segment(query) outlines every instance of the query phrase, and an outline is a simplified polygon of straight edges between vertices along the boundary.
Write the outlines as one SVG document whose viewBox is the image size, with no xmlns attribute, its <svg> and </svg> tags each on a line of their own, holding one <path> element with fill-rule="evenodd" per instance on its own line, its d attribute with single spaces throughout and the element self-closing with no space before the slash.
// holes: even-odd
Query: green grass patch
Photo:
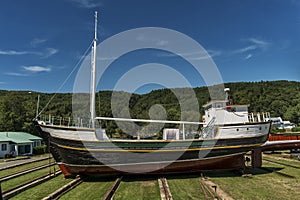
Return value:
<svg viewBox="0 0 300 200">
<path fill-rule="evenodd" d="M 280 158 L 278 155 L 278 158 L 273 156 L 273 155 L 271 156 L 264 156 L 263 159 L 266 158 L 264 159 L 270 160 L 272 161 L 281 163 L 290 165 L 298 167 L 300 167 L 300 161 L 292 159 L 293 158 L 285 158 L 283 157 L 282 159 L 282 155 Z"/>
<path fill-rule="evenodd" d="M 79 199 L 102 199 L 106 193 L 110 188 L 113 184 L 115 178 L 100 176 L 96 177 L 89 177 L 83 182 L 75 188 L 70 191 L 61 197 L 60 200 Z"/>
<path fill-rule="evenodd" d="M 270 199 L 274 200 L 289 199 L 295 199 L 295 197 L 300 196 L 300 190 L 299 171 L 291 173 L 294 169 L 287 167 L 282 167 L 277 165 L 267 164 L 263 163 L 263 167 L 274 170 L 290 174 L 291 175 L 297 175 L 297 178 L 294 179 L 281 176 L 275 173 L 267 172 L 261 169 L 250 169 L 246 170 L 246 173 L 253 174 L 253 176 L 248 178 L 244 178 L 232 172 L 212 173 L 205 174 L 210 177 L 212 181 L 218 185 L 232 197 L 235 199 L 247 199 L 251 200 L 256 199 Z"/>
<path fill-rule="evenodd" d="M 192 175 L 182 175 L 170 176 L 166 176 L 167 180 L 172 196 L 175 200 L 178 199 L 189 199 L 194 200 L 192 199 L 198 200 L 205 199 L 204 195 L 203 195 L 199 181 L 200 180 L 200 176 L 198 175 L 194 175 L 190 174 Z"/>
<path fill-rule="evenodd" d="M 160 195 L 159 188 L 157 180 L 149 177 L 141 177 L 131 176 L 133 177 L 129 177 L 123 178 L 123 179 L 117 191 L 114 196 L 113 200 L 126 199 L 136 199 L 136 200 L 140 199 L 147 200 L 147 199 L 151 200 L 156 199 L 160 199 Z"/>
<path fill-rule="evenodd" d="M 7 161 L 12 161 L 17 160 L 21 158 L 25 158 L 28 156 L 18 156 L 14 158 L 0 158 L 0 163 Z M 42 158 L 49 157 L 49 155 L 47 152 L 46 154 L 36 155 L 29 156 L 32 158 Z"/>
<path fill-rule="evenodd" d="M 21 159 L 26 159 L 29 157 L 27 156 L 16 156 L 18 157 L 10 158 L 2 158 L 0 161 L 1 162 L 9 162 Z"/>
<path fill-rule="evenodd" d="M 9 180 L 5 181 L 1 183 L 2 189 L 2 191 L 5 191 L 14 187 L 18 185 L 22 184 L 26 182 L 34 179 L 40 177 L 49 173 L 49 168 L 45 168 L 43 169 L 26 174 Z M 53 172 L 53 167 L 51 169 Z M 58 169 L 58 167 L 55 168 Z"/>
<path fill-rule="evenodd" d="M 24 199 L 39 200 L 43 198 L 52 193 L 63 186 L 64 185 L 72 181 L 74 179 L 64 179 L 63 176 L 64 175 L 60 175 L 56 177 L 37 186 L 33 188 L 31 188 L 19 194 L 12 198 L 10 199 Z"/>
<path fill-rule="evenodd" d="M 291 167 L 285 166 L 281 166 L 283 165 L 268 162 L 264 161 L 263 162 L 263 166 L 268 168 L 273 169 L 276 171 L 291 175 L 292 176 L 296 177 L 296 179 L 299 179 L 300 182 L 300 169 L 296 169 Z"/>
<path fill-rule="evenodd" d="M 16 167 L 4 170 L 1 170 L 0 173 L 0 177 L 6 176 L 10 174 L 12 174 L 26 170 L 32 168 L 43 165 L 48 164 L 49 164 L 49 161 L 49 160 L 44 160 L 42 161 L 35 162 L 27 164 L 26 164 Z M 53 162 L 54 162 L 54 159 L 51 159 L 50 161 Z"/>
</svg>

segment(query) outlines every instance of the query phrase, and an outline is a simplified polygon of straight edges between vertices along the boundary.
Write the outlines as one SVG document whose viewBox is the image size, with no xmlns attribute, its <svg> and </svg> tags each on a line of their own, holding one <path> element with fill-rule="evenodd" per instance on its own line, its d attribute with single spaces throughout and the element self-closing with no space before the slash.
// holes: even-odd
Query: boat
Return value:
<svg viewBox="0 0 300 200">
<path fill-rule="evenodd" d="M 300 133 L 295 132 L 291 132 L 289 133 L 273 133 L 269 134 L 269 136 L 267 142 L 261 146 L 261 150 L 264 151 L 268 151 L 285 150 L 289 150 L 297 152 L 300 151 Z"/>
<path fill-rule="evenodd" d="M 65 176 L 96 174 L 122 174 L 145 173 L 165 173 L 192 172 L 206 170 L 241 169 L 245 166 L 244 156 L 247 152 L 259 147 L 267 141 L 270 128 L 270 122 L 266 121 L 266 117 L 255 116 L 248 113 L 248 105 L 234 105 L 228 97 L 222 100 L 213 100 L 203 106 L 205 110 L 205 114 L 202 121 L 195 122 L 185 121 L 152 120 L 142 119 L 133 119 L 102 117 L 95 117 L 95 75 L 92 73 L 90 112 L 91 127 L 75 127 L 50 124 L 36 119 L 34 123 L 40 134 L 48 143 L 51 153 Z M 177 124 L 177 128 L 164 128 L 162 131 L 164 136 L 160 139 L 149 139 L 140 137 L 138 133 L 131 133 L 138 136 L 129 139 L 115 138 L 109 138 L 106 134 L 106 130 L 97 125 L 98 120 L 103 121 L 116 121 L 120 122 L 171 124 Z M 93 47 L 93 59 L 91 72 L 95 72 L 96 64 L 96 58 L 97 36 L 95 28 L 95 35 Z M 188 133 L 187 125 L 203 126 L 202 131 L 198 133 Z M 192 138 L 185 137 L 190 134 L 196 136 Z M 229 89 L 225 89 L 224 93 L 228 94 Z M 95 26 L 97 26 L 97 13 L 96 15 Z"/>
</svg>

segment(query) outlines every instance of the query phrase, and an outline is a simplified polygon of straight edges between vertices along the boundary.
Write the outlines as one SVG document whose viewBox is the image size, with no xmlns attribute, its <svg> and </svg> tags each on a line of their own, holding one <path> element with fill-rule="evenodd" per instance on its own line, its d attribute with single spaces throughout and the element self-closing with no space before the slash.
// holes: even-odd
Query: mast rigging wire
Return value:
<svg viewBox="0 0 300 200">
<path fill-rule="evenodd" d="M 81 57 L 79 61 L 78 61 L 73 69 L 61 85 L 56 91 L 54 94 L 47 103 L 44 107 L 37 115 L 35 118 L 36 120 L 39 117 L 48 106 L 57 94 L 62 88 L 70 78 L 71 76 L 79 66 L 80 62 L 81 64 L 83 60 L 86 56 L 89 50 L 93 44 L 93 41 L 92 41 L 84 53 Z"/>
</svg>

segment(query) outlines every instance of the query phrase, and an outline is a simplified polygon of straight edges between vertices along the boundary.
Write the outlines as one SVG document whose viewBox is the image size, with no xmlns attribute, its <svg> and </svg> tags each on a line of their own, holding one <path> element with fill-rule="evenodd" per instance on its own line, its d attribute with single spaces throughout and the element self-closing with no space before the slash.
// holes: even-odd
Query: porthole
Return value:
<svg viewBox="0 0 300 200">
<path fill-rule="evenodd" d="M 236 131 L 239 131 L 239 129 L 236 129 Z"/>
<path fill-rule="evenodd" d="M 260 130 L 263 128 L 259 127 L 259 131 Z"/>
<path fill-rule="evenodd" d="M 246 129 L 249 130 L 249 128 Z"/>
</svg>

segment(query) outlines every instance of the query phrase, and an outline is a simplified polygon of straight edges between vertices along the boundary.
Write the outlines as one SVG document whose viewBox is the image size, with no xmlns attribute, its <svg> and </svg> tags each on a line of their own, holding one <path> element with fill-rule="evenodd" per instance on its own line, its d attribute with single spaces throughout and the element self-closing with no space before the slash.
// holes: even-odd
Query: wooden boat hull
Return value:
<svg viewBox="0 0 300 200">
<path fill-rule="evenodd" d="M 53 156 L 58 163 L 63 173 L 67 176 L 81 174 L 109 174 L 144 173 L 164 173 L 187 172 L 206 170 L 233 169 L 240 169 L 244 168 L 244 154 L 249 151 L 262 145 L 268 138 L 268 134 L 262 134 L 255 137 L 248 137 L 224 139 L 206 139 L 184 140 L 110 140 L 87 141 L 67 138 L 60 138 L 56 136 L 51 136 L 50 132 L 44 131 L 51 129 L 42 129 L 40 125 L 36 124 L 43 138 L 49 141 L 50 149 Z M 77 131 L 71 129 L 68 131 Z"/>
<path fill-rule="evenodd" d="M 103 174 L 121 174 L 138 173 L 143 174 L 147 171 L 147 174 L 176 173 L 186 173 L 197 172 L 207 170 L 231 170 L 235 169 L 237 170 L 245 168 L 244 152 L 240 154 L 228 155 L 224 156 L 216 157 L 205 159 L 193 160 L 177 161 L 168 163 L 164 162 L 148 163 L 130 164 L 116 165 L 112 166 L 102 165 L 78 165 L 63 163 L 58 163 L 59 166 L 62 172 L 65 176 L 80 175 Z"/>
</svg>

